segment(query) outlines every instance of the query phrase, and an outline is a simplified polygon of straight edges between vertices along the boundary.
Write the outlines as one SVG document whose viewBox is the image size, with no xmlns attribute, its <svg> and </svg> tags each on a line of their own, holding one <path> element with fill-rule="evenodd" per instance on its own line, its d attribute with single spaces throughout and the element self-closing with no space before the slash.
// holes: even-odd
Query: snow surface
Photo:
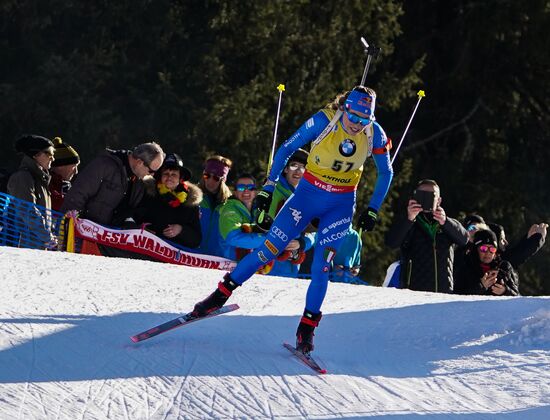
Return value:
<svg viewBox="0 0 550 420">
<path fill-rule="evenodd" d="M 224 274 L 219 271 L 191 268 L 158 263 L 7 248 L 0 249 L 0 419 L 201 419 L 205 418 L 282 419 L 357 418 L 421 419 L 550 419 L 550 297 L 489 298 L 452 296 L 345 284 L 330 284 L 321 324 L 317 331 L 315 356 L 329 371 L 325 376 L 314 373 L 282 347 L 282 341 L 292 341 L 303 306 L 308 281 L 256 276 L 236 292 L 229 302 L 240 304 L 241 310 L 184 327 L 135 345 L 128 337 L 190 310 L 195 302 L 209 294 Z"/>
</svg>

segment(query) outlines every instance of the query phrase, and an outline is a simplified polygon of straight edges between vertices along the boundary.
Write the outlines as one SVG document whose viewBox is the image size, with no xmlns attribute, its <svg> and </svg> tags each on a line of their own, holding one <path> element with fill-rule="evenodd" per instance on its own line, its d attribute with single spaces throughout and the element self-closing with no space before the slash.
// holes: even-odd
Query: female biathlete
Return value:
<svg viewBox="0 0 550 420">
<path fill-rule="evenodd" d="M 203 316 L 223 306 L 236 288 L 244 283 L 263 265 L 272 260 L 283 251 L 290 240 L 300 234 L 312 219 L 318 218 L 319 222 L 312 269 L 312 278 L 306 296 L 305 309 L 297 330 L 297 349 L 306 354 L 313 350 L 313 333 L 321 318 L 321 308 L 327 289 L 330 265 L 342 240 L 347 233 L 351 224 L 356 202 L 356 192 L 367 156 L 373 156 L 377 170 L 376 185 L 368 207 L 359 217 L 359 228 L 368 231 L 372 231 L 378 218 L 377 213 L 388 191 L 393 175 L 389 152 L 391 143 L 374 117 L 376 94 L 372 89 L 357 85 L 352 91 L 338 96 L 327 108 L 320 111 L 307 120 L 296 133 L 286 140 L 276 153 L 268 178 L 256 200 L 258 210 L 268 212 L 275 185 L 290 156 L 301 147 L 311 142 L 311 147 L 304 175 L 292 196 L 288 199 L 275 218 L 264 243 L 238 263 L 233 272 L 226 274 L 216 290 L 204 300 L 196 304 L 193 311 L 194 316 Z"/>
</svg>

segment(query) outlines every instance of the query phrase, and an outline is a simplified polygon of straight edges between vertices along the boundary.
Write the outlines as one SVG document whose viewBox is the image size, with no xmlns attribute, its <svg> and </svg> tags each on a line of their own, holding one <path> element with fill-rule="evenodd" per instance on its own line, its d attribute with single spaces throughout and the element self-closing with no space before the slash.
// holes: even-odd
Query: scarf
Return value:
<svg viewBox="0 0 550 420">
<path fill-rule="evenodd" d="M 157 189 L 162 199 L 167 202 L 170 207 L 175 208 L 179 206 L 184 203 L 187 197 L 187 187 L 183 181 L 182 181 L 175 190 L 171 190 L 164 184 L 160 182 L 157 185 Z"/>
</svg>

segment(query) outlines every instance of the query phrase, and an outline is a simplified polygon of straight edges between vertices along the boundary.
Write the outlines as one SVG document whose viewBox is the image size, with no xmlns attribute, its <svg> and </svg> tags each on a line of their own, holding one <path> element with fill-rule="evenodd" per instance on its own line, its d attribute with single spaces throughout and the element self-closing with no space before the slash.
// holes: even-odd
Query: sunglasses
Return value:
<svg viewBox="0 0 550 420">
<path fill-rule="evenodd" d="M 214 174 L 208 173 L 203 173 L 203 179 L 207 180 L 208 179 L 212 178 L 215 180 L 213 181 L 219 182 L 222 178 Z"/>
<path fill-rule="evenodd" d="M 475 231 L 479 230 L 477 229 L 479 228 L 475 225 L 473 224 L 466 226 L 466 230 L 470 232 Z"/>
<path fill-rule="evenodd" d="M 299 164 L 295 163 L 291 163 L 288 167 L 290 170 L 294 171 L 299 170 L 303 172 L 305 172 L 306 169 L 304 165 Z"/>
<path fill-rule="evenodd" d="M 484 245 L 480 245 L 482 246 L 479 246 L 479 250 L 483 253 L 485 253 L 489 252 L 493 254 L 496 253 L 497 249 L 495 246 Z"/>
<path fill-rule="evenodd" d="M 364 118 L 345 110 L 348 120 L 354 124 L 360 123 L 362 126 L 366 126 L 370 124 L 373 120 L 369 118 Z"/>
<path fill-rule="evenodd" d="M 235 187 L 236 191 L 242 192 L 245 191 L 252 191 L 256 190 L 256 188 L 255 184 L 237 184 Z"/>
<path fill-rule="evenodd" d="M 150 166 L 150 164 L 147 164 L 143 159 L 142 161 L 143 165 L 147 168 L 148 172 L 150 175 L 155 174 L 157 170 L 153 170 Z"/>
</svg>

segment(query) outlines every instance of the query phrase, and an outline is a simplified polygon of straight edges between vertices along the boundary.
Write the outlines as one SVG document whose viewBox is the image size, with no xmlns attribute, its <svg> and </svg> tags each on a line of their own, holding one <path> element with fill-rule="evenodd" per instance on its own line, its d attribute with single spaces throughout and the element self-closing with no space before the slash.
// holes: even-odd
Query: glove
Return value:
<svg viewBox="0 0 550 420">
<path fill-rule="evenodd" d="M 257 213 L 256 222 L 255 226 L 257 227 L 259 233 L 265 233 L 271 229 L 271 226 L 273 222 L 273 218 L 266 212 L 265 211 L 261 211 Z"/>
<path fill-rule="evenodd" d="M 259 212 L 263 211 L 267 213 L 268 212 L 271 205 L 272 198 L 273 192 L 268 190 L 264 187 L 257 195 L 254 202 L 255 207 Z"/>
<path fill-rule="evenodd" d="M 378 211 L 372 207 L 368 207 L 367 210 L 362 212 L 359 218 L 358 225 L 359 229 L 369 232 L 373 230 L 378 219 Z"/>
<path fill-rule="evenodd" d="M 273 219 L 268 213 L 271 205 L 274 187 L 274 183 L 266 183 L 263 188 L 257 195 L 254 201 L 254 206 L 256 210 L 256 225 L 264 232 L 268 231 L 271 227 Z"/>
</svg>

